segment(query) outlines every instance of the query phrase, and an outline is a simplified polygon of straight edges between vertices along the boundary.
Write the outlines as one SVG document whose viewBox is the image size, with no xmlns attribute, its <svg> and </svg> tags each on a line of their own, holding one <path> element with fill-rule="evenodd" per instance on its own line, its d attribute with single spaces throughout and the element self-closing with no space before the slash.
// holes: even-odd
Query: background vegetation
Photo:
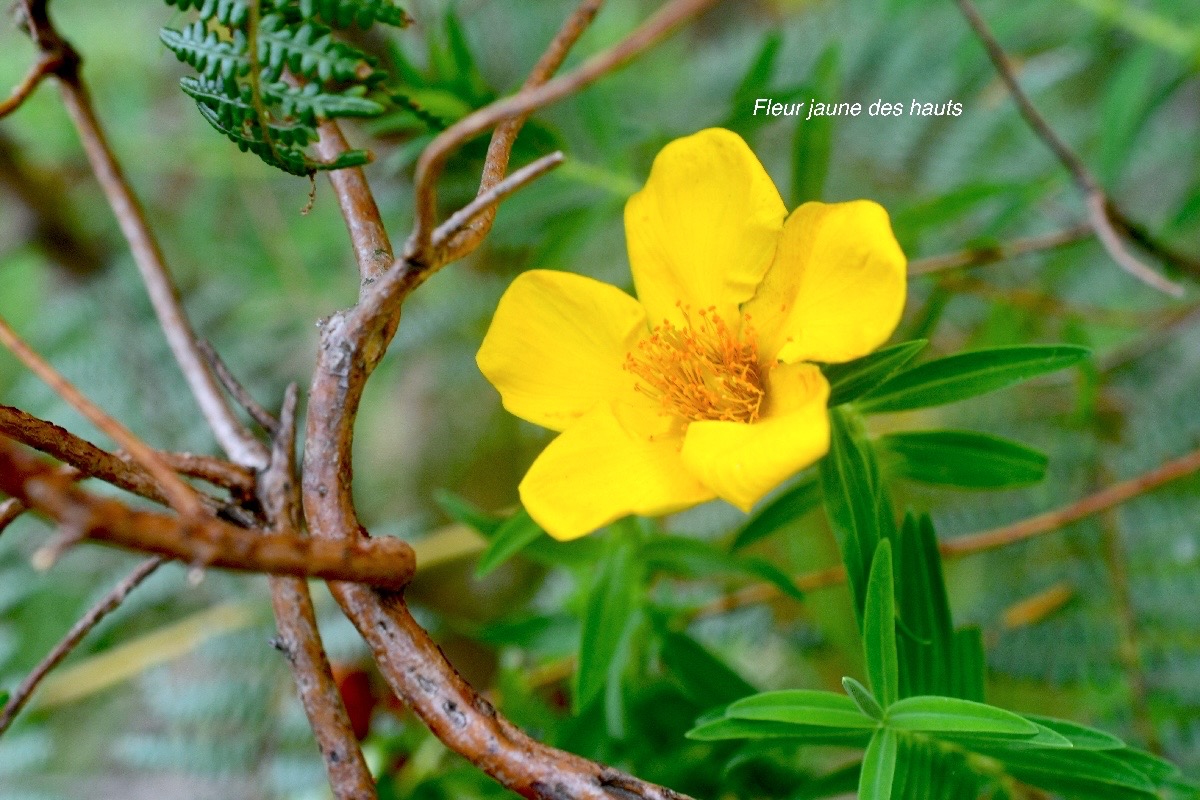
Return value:
<svg viewBox="0 0 1200 800">
<path fill-rule="evenodd" d="M 572 681 L 594 565 L 612 536 L 556 547 L 543 538 L 482 579 L 474 573 L 482 539 L 462 522 L 512 513 L 518 478 L 549 436 L 506 415 L 472 359 L 499 296 L 515 274 L 531 267 L 567 269 L 628 286 L 620 210 L 665 141 L 713 124 L 731 127 L 750 140 L 788 200 L 874 198 L 886 206 L 911 260 L 1069 228 L 1086 215 L 1071 178 L 1026 127 L 955 7 L 946 0 L 728 2 L 623 71 L 541 113 L 520 138 L 514 164 L 560 147 L 568 163 L 502 206 L 491 238 L 467 261 L 437 274 L 407 305 L 399 333 L 366 396 L 357 434 L 356 496 L 368 529 L 417 541 L 422 569 L 409 595 L 459 668 L 534 736 L 701 797 L 811 797 L 846 754 L 791 745 L 743 747 L 684 740 L 698 715 L 746 686 L 838 689 L 840 676 L 864 674 L 852 608 L 843 586 L 715 609 L 711 605 L 755 580 L 740 572 L 668 558 L 627 591 L 634 622 L 601 671 L 608 682 L 579 709 Z M 1090 238 L 1067 247 L 916 279 L 897 340 L 929 338 L 924 358 L 992 345 L 1069 342 L 1094 349 L 1088 364 L 1026 385 L 946 407 L 871 418 L 872 432 L 960 427 L 1008 436 L 1049 455 L 1045 481 L 995 492 L 936 486 L 891 474 L 896 507 L 930 511 L 944 541 L 1024 518 L 1148 470 L 1200 445 L 1200 350 L 1195 286 L 1175 301 L 1134 282 Z M 43 689 L 38 706 L 0 740 L 0 797 L 316 797 L 328 790 L 284 661 L 265 644 L 273 631 L 265 580 L 170 567 L 142 586 Z M 341 218 L 324 181 L 307 216 L 308 182 L 276 172 L 214 134 L 177 85 L 187 70 L 159 43 L 158 28 L 184 19 L 162 3 L 54 0 L 57 25 L 82 53 L 99 112 L 164 244 L 195 323 L 260 399 L 275 407 L 287 382 L 308 383 L 318 319 L 353 302 L 358 282 Z M 1200 479 L 1191 476 L 1041 538 L 946 563 L 954 621 L 980 625 L 988 649 L 988 700 L 1004 707 L 1077 719 L 1164 754 L 1200 778 Z M 214 447 L 176 370 L 58 98 L 47 86 L 0 126 L 0 313 L 105 409 L 159 448 L 212 452 Z M 981 4 L 1035 102 L 1131 216 L 1183 252 L 1200 250 L 1200 2 L 1004 1 Z M 351 129 L 352 140 L 376 154 L 367 172 L 396 237 L 412 216 L 410 170 L 435 118 L 449 121 L 518 85 L 572 2 L 412 2 L 413 27 L 366 40 L 422 115 L 401 107 Z M 46 524 L 26 518 L 0 537 L 0 688 L 16 683 L 78 615 L 134 563 L 131 557 L 88 545 L 41 574 L 29 566 Z M 463 798 L 505 794 L 398 710 L 381 704 L 365 747 L 392 797 Z M 836 119 L 830 126 L 750 115 L 756 97 L 963 103 L 962 116 Z M 787 573 L 805 573 L 839 561 L 824 515 L 814 503 L 751 550 Z M 10 358 L 0 358 L 0 397 L 96 441 L 99 434 Z M 725 546 L 741 514 L 716 503 L 668 519 L 669 531 Z M 364 647 L 321 588 L 315 594 L 332 656 L 348 672 L 368 664 Z M 653 4 L 612 0 L 583 39 L 574 60 L 621 37 Z M 25 36 L 0 27 L 0 87 L 14 85 L 34 58 Z M 453 161 L 442 195 L 449 208 L 475 191 L 482 144 Z"/>
</svg>

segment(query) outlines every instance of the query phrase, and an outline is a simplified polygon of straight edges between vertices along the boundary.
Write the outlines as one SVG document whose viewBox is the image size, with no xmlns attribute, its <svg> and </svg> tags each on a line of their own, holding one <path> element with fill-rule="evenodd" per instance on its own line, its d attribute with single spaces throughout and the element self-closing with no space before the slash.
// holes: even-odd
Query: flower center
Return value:
<svg viewBox="0 0 1200 800">
<path fill-rule="evenodd" d="M 665 320 L 626 357 L 624 368 L 640 379 L 635 386 L 636 390 L 660 401 L 666 412 L 690 421 L 719 420 L 752 423 L 757 421 L 764 396 L 762 369 L 758 363 L 756 343 L 749 316 L 745 316 L 739 330 L 735 331 L 716 313 L 715 307 L 703 308 L 693 316 L 688 308 L 679 303 L 685 322 L 682 329 Z"/>
</svg>

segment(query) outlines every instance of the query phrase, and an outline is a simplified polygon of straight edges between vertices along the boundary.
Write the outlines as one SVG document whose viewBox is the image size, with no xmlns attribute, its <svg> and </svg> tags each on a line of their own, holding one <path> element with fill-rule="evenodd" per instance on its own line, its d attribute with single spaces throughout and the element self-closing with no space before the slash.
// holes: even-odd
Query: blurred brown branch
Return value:
<svg viewBox="0 0 1200 800">
<path fill-rule="evenodd" d="M 1048 234 L 1017 239 L 992 246 L 969 247 L 960 251 L 913 260 L 908 265 L 909 278 L 962 268 L 986 265 L 990 263 L 1009 260 L 1023 255 L 1062 247 L 1082 241 L 1093 236 L 1091 225 L 1077 225 Z"/>
<path fill-rule="evenodd" d="M 100 621 L 119 606 L 133 589 L 145 580 L 165 561 L 161 558 L 153 557 L 144 561 L 87 612 L 68 632 L 30 673 L 12 693 L 0 712 L 0 735 L 6 731 L 31 697 L 40 683 L 79 643 Z"/>
<path fill-rule="evenodd" d="M 1058 135 L 1037 109 L 1021 87 L 1007 55 L 971 0 L 955 0 L 964 16 L 984 47 L 990 60 L 1015 101 L 1022 116 L 1033 131 L 1051 150 L 1072 176 L 1084 197 L 1089 225 L 1111 258 L 1125 271 L 1138 280 L 1160 291 L 1177 297 L 1182 295 L 1183 289 L 1138 259 L 1126 246 L 1126 238 L 1131 238 L 1161 260 L 1194 279 L 1200 278 L 1200 264 L 1188 257 L 1180 257 L 1172 251 L 1160 245 L 1142 229 L 1130 222 L 1104 190 L 1100 183 L 1079 156 Z M 1135 229 L 1140 233 L 1139 237 L 1130 236 Z"/>
<path fill-rule="evenodd" d="M 1056 509 L 989 530 L 963 536 L 940 543 L 940 550 L 944 558 L 953 559 L 996 549 L 1053 532 L 1075 522 L 1116 507 L 1134 498 L 1155 490 L 1166 484 L 1200 472 L 1200 448 L 1132 478 L 1111 485 L 1083 498 Z M 773 585 L 763 583 L 749 585 L 707 604 L 693 613 L 696 618 L 721 614 L 749 605 L 770 601 L 780 596 L 779 590 Z M 839 564 L 831 567 L 795 576 L 797 587 L 806 592 L 838 585 L 845 581 L 845 568 Z"/>
</svg>

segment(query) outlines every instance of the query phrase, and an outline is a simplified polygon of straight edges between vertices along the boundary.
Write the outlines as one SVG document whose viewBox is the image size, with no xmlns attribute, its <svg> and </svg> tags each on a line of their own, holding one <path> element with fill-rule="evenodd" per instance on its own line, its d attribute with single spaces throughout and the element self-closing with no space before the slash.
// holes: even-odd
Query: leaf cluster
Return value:
<svg viewBox="0 0 1200 800">
<path fill-rule="evenodd" d="M 302 175 L 366 163 L 371 157 L 365 150 L 349 150 L 331 161 L 313 160 L 303 149 L 317 137 L 316 128 L 321 120 L 349 117 L 373 117 L 383 113 L 386 106 L 366 96 L 386 78 L 373 57 L 337 36 L 334 31 L 356 25 L 365 30 L 377 23 L 396 27 L 408 24 L 404 11 L 389 0 L 264 0 L 256 5 L 248 0 L 164 0 L 182 10 L 196 10 L 199 19 L 181 28 L 163 28 L 159 38 L 176 57 L 196 70 L 197 76 L 181 78 L 182 91 L 195 100 L 202 117 L 242 149 L 255 154 L 268 164 L 291 174 Z"/>
</svg>

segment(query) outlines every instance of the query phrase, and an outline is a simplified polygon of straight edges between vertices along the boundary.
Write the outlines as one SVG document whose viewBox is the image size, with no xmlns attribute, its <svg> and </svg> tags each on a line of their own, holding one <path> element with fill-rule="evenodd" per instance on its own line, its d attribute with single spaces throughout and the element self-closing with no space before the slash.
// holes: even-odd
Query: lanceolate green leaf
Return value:
<svg viewBox="0 0 1200 800">
<path fill-rule="evenodd" d="M 838 541 L 855 605 L 855 613 L 861 624 L 871 558 L 879 541 L 893 536 L 895 528 L 889 496 L 881 481 L 873 449 L 864 440 L 859 419 L 847 406 L 830 409 L 831 437 L 830 451 L 819 466 L 824 505 L 832 528 Z"/>
<path fill-rule="evenodd" d="M 954 631 L 952 662 L 955 670 L 950 675 L 952 695 L 961 698 L 983 702 L 985 698 L 984 687 L 985 663 L 984 650 L 981 630 L 976 626 L 968 626 Z"/>
<path fill-rule="evenodd" d="M 905 410 L 947 404 L 992 391 L 1043 374 L 1071 366 L 1089 355 L 1087 348 L 1065 345 L 1049 346 L 1020 346 L 989 349 L 959 354 L 928 362 L 895 375 L 857 403 L 862 410 L 870 413 Z"/>
<path fill-rule="evenodd" d="M 894 586 L 891 542 L 885 539 L 879 542 L 872 563 L 867 591 L 863 628 L 863 639 L 865 662 L 874 696 L 885 709 L 897 700 L 899 684 L 896 636 Z"/>
<path fill-rule="evenodd" d="M 896 701 L 885 709 L 885 725 L 900 730 L 930 733 L 978 733 L 1028 738 L 1038 734 L 1038 726 L 1018 715 L 997 707 L 957 698 L 938 696 L 917 696 Z"/>
<path fill-rule="evenodd" d="M 908 515 L 900 529 L 895 550 L 896 574 L 903 577 L 895 587 L 898 619 L 904 624 L 897 637 L 897 648 L 900 677 L 899 696 L 928 695 L 956 695 L 952 676 L 957 670 L 976 668 L 974 662 L 959 664 L 953 658 L 954 636 L 937 540 L 931 521 L 926 514 L 918 518 Z"/>
<path fill-rule="evenodd" d="M 750 517 L 737 533 L 730 549 L 735 551 L 767 537 L 804 515 L 821 503 L 821 488 L 818 474 L 814 471 L 802 476 L 797 483 L 769 502 Z"/>
<path fill-rule="evenodd" d="M 686 734 L 687 738 L 702 741 L 715 741 L 745 739 L 787 739 L 806 744 L 848 747 L 865 747 L 870 739 L 872 731 L 865 729 L 839 728 L 799 725 L 767 721 L 735 719 L 722 717 L 714 720 L 703 721 Z"/>
<path fill-rule="evenodd" d="M 628 537 L 618 535 L 614 545 L 601 565 L 589 597 L 581 631 L 577 671 L 573 688 L 573 706 L 577 712 L 586 706 L 599 695 L 604 688 L 609 675 L 610 667 L 620 648 L 621 640 L 635 610 L 635 600 L 640 587 L 641 571 L 634 557 L 636 549 Z"/>
<path fill-rule="evenodd" d="M 754 694 L 756 689 L 725 663 L 689 635 L 666 630 L 660 635 L 663 664 L 674 679 L 678 681 L 686 694 L 696 702 L 704 705 L 726 703 Z"/>
<path fill-rule="evenodd" d="M 858 681 L 851 677 L 842 677 L 843 687 L 849 697 L 864 714 L 875 720 L 882 721 L 884 716 L 883 710 L 879 703 L 869 690 Z"/>
<path fill-rule="evenodd" d="M 481 577 L 487 575 L 543 535 L 543 531 L 529 516 L 525 510 L 521 509 L 497 528 L 476 565 L 476 576 Z"/>
<path fill-rule="evenodd" d="M 1145 773 L 1107 752 L 1054 749 L 1013 749 L 975 745 L 971 749 L 994 758 L 1002 763 L 1006 771 L 1019 779 L 1036 787 L 1073 796 L 1104 798 L 1147 797 L 1156 798 L 1155 784 Z"/>
<path fill-rule="evenodd" d="M 1072 746 L 1077 749 L 1088 750 L 1113 750 L 1120 749 L 1125 746 L 1123 741 L 1116 737 L 1103 731 L 1081 725 L 1070 721 L 1030 714 L 1025 714 L 1025 718 L 1052 730 L 1068 739 Z"/>
<path fill-rule="evenodd" d="M 831 391 L 828 403 L 833 406 L 852 401 L 865 394 L 885 381 L 909 363 L 928 343 L 922 339 L 894 344 L 863 357 L 846 363 L 825 365 L 822 370 L 830 385 Z"/>
<path fill-rule="evenodd" d="M 653 539 L 642 548 L 641 559 L 651 568 L 689 577 L 717 575 L 742 574 L 769 582 L 786 595 L 798 600 L 803 599 L 803 594 L 790 576 L 768 561 L 759 558 L 732 556 L 721 548 L 710 543 L 681 536 L 664 536 Z"/>
<path fill-rule="evenodd" d="M 941 430 L 887 434 L 877 441 L 881 459 L 893 474 L 920 482 L 970 488 L 1000 488 L 1035 483 L 1044 477 L 1048 459 L 1044 454 L 1019 443 L 989 434 L 968 431 Z"/>
<path fill-rule="evenodd" d="M 893 797 L 893 789 L 899 741 L 899 734 L 889 728 L 883 728 L 876 731 L 867 747 L 863 760 L 858 793 L 859 800 L 888 800 Z"/>
<path fill-rule="evenodd" d="M 878 721 L 863 714 L 853 700 L 845 695 L 829 692 L 809 690 L 785 690 L 759 694 L 744 698 L 733 703 L 726 709 L 726 716 L 732 718 L 774 721 L 786 723 L 844 728 L 856 728 L 873 729 L 879 725 Z"/>
</svg>

